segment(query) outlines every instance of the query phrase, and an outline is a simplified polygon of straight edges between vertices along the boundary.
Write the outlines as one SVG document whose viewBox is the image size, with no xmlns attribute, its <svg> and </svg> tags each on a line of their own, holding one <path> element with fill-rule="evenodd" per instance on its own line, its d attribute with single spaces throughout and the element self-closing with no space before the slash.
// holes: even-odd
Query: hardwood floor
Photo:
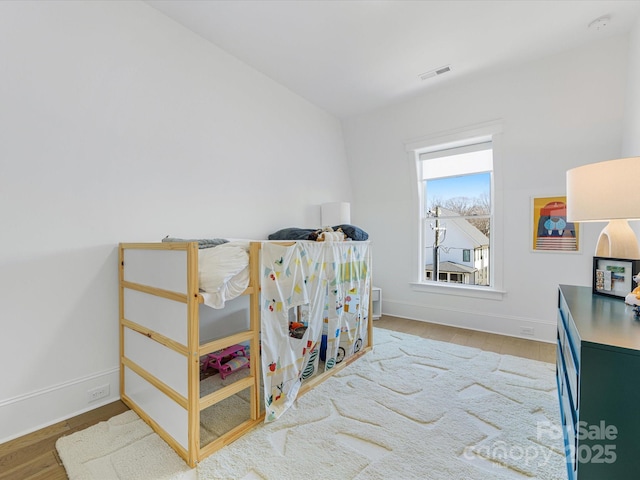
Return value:
<svg viewBox="0 0 640 480">
<path fill-rule="evenodd" d="M 61 422 L 55 424 L 25 436 L 13 440 L 0 445 L 0 480 L 63 480 L 68 478 L 59 458 L 54 444 L 58 438 L 86 428 L 101 421 L 104 421 L 129 409 L 120 400 L 110 404 Z"/>
<path fill-rule="evenodd" d="M 67 478 L 65 470 L 58 457 L 55 447 L 56 440 L 60 437 L 78 431 L 122 413 L 128 409 L 122 402 L 117 401 L 94 410 L 0 445 L 0 480 L 63 480 Z M 384 316 L 374 322 L 374 327 L 389 329 L 427 338 L 474 347 L 493 352 L 518 356 L 551 363 L 555 363 L 555 345 L 521 339 L 410 320 L 388 316 Z"/>
<path fill-rule="evenodd" d="M 556 345 L 552 343 L 547 343 L 458 328 L 388 316 L 383 316 L 378 320 L 374 321 L 374 327 L 398 331 L 426 338 L 473 347 L 488 351 L 516 356 L 552 363 L 556 362 Z"/>
</svg>

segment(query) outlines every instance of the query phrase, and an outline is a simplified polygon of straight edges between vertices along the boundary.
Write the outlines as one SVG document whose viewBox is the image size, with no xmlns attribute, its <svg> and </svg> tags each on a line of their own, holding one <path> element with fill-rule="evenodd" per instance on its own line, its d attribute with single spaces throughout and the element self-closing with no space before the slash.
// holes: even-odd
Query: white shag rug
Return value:
<svg viewBox="0 0 640 480">
<path fill-rule="evenodd" d="M 210 456 L 192 469 L 133 412 L 129 411 L 87 429 L 59 439 L 56 447 L 71 480 L 202 480 L 223 479 L 227 480 L 326 479 L 466 479 L 561 479 L 566 477 L 562 439 L 559 433 L 559 414 L 554 365 L 470 348 L 376 328 L 374 350 L 306 394 L 277 422 L 261 425 L 233 443 Z"/>
</svg>

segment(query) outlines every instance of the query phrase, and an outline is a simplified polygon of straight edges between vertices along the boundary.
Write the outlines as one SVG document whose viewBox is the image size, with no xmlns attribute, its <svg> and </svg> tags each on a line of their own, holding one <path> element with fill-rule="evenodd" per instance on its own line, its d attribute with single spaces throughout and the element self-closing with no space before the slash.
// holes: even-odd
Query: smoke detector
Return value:
<svg viewBox="0 0 640 480">
<path fill-rule="evenodd" d="M 599 31 L 605 29 L 608 25 L 610 23 L 611 19 L 610 15 L 604 15 L 600 17 L 599 17 L 591 22 L 588 26 L 589 30 Z"/>
<path fill-rule="evenodd" d="M 419 77 L 420 80 L 426 80 L 426 79 L 441 75 L 450 71 L 451 71 L 450 65 L 446 65 L 439 68 L 420 74 Z"/>
</svg>

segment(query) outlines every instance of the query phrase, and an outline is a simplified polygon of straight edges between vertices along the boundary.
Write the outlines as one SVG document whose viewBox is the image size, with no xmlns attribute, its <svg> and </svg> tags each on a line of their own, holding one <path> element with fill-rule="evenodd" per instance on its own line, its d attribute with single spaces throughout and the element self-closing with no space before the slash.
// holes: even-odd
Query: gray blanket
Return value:
<svg viewBox="0 0 640 480">
<path fill-rule="evenodd" d="M 219 238 L 213 239 L 185 239 L 170 237 L 168 236 L 164 238 L 163 237 L 162 242 L 198 242 L 198 248 L 200 249 L 211 248 L 228 242 L 228 240 Z"/>
</svg>

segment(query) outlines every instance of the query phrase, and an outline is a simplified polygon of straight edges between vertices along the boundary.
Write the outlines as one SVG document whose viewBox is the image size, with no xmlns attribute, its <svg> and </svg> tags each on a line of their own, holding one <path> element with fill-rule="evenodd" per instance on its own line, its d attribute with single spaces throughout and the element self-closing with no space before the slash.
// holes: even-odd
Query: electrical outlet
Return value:
<svg viewBox="0 0 640 480">
<path fill-rule="evenodd" d="M 533 336 L 534 334 L 534 328 L 532 327 L 521 327 L 521 334 Z"/>
<path fill-rule="evenodd" d="M 100 386 L 87 391 L 87 397 L 89 403 L 108 396 L 110 392 L 110 387 L 108 383 L 104 385 Z"/>
</svg>

